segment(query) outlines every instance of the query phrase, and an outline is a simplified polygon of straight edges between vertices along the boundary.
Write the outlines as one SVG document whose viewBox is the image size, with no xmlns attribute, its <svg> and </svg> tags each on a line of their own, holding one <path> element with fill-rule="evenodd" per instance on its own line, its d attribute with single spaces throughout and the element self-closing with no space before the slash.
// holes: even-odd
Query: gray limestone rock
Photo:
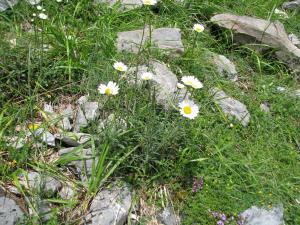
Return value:
<svg viewBox="0 0 300 225">
<path fill-rule="evenodd" d="M 295 1 L 290 1 L 283 3 L 282 8 L 283 6 L 283 9 L 289 10 L 293 10 L 299 8 L 300 8 L 300 0 L 293 0 Z"/>
<path fill-rule="evenodd" d="M 150 41 L 151 36 L 151 43 L 156 47 L 163 50 L 174 53 L 182 54 L 184 51 L 184 47 L 181 38 L 181 33 L 180 29 L 176 28 L 163 28 L 153 29 L 150 36 L 150 30 L 147 26 L 144 29 L 131 31 L 127 31 L 118 33 L 117 42 L 117 47 L 118 51 L 125 51 L 134 53 L 138 53 L 142 46 L 148 41 Z"/>
<path fill-rule="evenodd" d="M 120 187 L 114 186 L 109 189 L 105 189 L 99 192 L 93 200 L 92 200 L 88 214 L 85 218 L 86 224 L 91 225 L 124 225 L 127 219 L 131 205 L 131 193 L 126 185 Z"/>
<path fill-rule="evenodd" d="M 242 103 L 230 97 L 223 91 L 217 88 L 214 88 L 210 90 L 216 103 L 229 118 L 235 117 L 244 127 L 247 126 L 250 121 L 250 114 L 248 111 L 246 106 Z"/>
<path fill-rule="evenodd" d="M 0 12 L 4 11 L 10 8 L 11 8 L 19 2 L 19 0 L 0 0 Z"/>
<path fill-rule="evenodd" d="M 247 225 L 284 225 L 283 214 L 284 210 L 282 205 L 281 205 L 268 210 L 261 208 L 256 207 L 258 206 L 253 206 L 242 213 L 241 215 L 244 219 L 244 224 Z"/>
<path fill-rule="evenodd" d="M 18 224 L 21 220 L 24 215 L 24 214 L 20 207 L 16 202 L 16 201 L 11 198 L 10 198 L 7 196 L 5 194 L 1 189 L 0 191 L 0 224 L 7 225 L 13 225 Z"/>
<path fill-rule="evenodd" d="M 235 66 L 233 62 L 231 62 L 228 58 L 223 55 L 219 55 L 214 53 L 211 53 L 212 60 L 214 65 L 216 65 L 218 71 L 222 76 L 226 77 L 235 82 L 238 78 L 238 74 Z"/>
<path fill-rule="evenodd" d="M 154 29 L 152 38 L 154 45 L 163 50 L 169 50 L 175 53 L 182 54 L 183 54 L 184 50 L 184 48 L 183 44 L 181 40 L 181 30 L 177 28 L 157 28 L 159 29 Z"/>
<path fill-rule="evenodd" d="M 79 132 L 81 127 L 85 127 L 87 126 L 89 121 L 95 120 L 99 115 L 99 103 L 97 102 L 84 102 L 78 106 L 78 109 L 76 117 L 74 124 L 74 130 L 75 132 Z"/>
<path fill-rule="evenodd" d="M 165 225 L 180 225 L 180 220 L 179 216 L 177 216 L 173 209 L 169 207 L 166 207 L 159 216 L 158 218 L 161 222 L 162 223 Z"/>
<path fill-rule="evenodd" d="M 268 103 L 266 102 L 262 103 L 261 102 L 260 107 L 261 111 L 268 113 L 270 112 L 270 108 Z"/>
<path fill-rule="evenodd" d="M 19 2 L 19 0 L 0 0 L 0 12 L 4 11 L 10 8 L 11 8 Z M 41 0 L 27 0 L 27 1 L 29 4 L 34 5 L 39 4 Z"/>
<path fill-rule="evenodd" d="M 281 60 L 287 64 L 290 68 L 300 72 L 300 49 L 295 46 L 291 41 L 288 36 L 284 28 L 283 24 L 278 21 L 274 22 L 247 16 L 241 16 L 230 14 L 217 14 L 211 18 L 211 22 L 212 22 L 223 28 L 229 29 L 233 32 L 234 38 L 237 41 L 244 44 L 259 44 L 261 43 L 274 49 L 277 50 L 276 54 L 277 58 Z"/>
<path fill-rule="evenodd" d="M 40 173 L 32 171 L 31 171 L 26 175 L 23 174 L 19 176 L 19 180 L 22 185 L 29 189 L 40 189 L 46 191 L 56 192 L 61 189 L 62 186 L 60 182 L 56 179 L 52 177 L 48 176 L 41 175 Z"/>
<path fill-rule="evenodd" d="M 145 65 L 138 66 L 137 71 L 136 73 L 136 69 L 137 68 L 132 68 L 129 70 L 130 78 L 128 79 L 130 83 L 135 83 L 135 73 L 137 77 L 138 86 L 139 85 L 141 85 L 143 81 L 142 80 L 142 74 L 146 72 L 150 72 L 153 73 L 153 77 L 151 81 L 150 81 L 153 89 L 155 89 L 156 95 L 156 102 L 162 105 L 166 108 L 168 108 L 176 101 L 177 97 L 177 83 L 178 81 L 176 75 L 171 71 L 169 69 L 166 65 L 160 62 L 156 61 L 150 61 L 150 66 L 149 67 Z"/>
<path fill-rule="evenodd" d="M 50 146 L 54 147 L 55 145 L 55 139 L 54 135 L 53 135 L 49 132 L 43 128 L 40 128 L 35 131 L 34 132 L 34 136 L 35 136 L 41 140 L 41 141 L 45 143 L 49 146 Z"/>
<path fill-rule="evenodd" d="M 149 38 L 149 35 L 150 31 L 148 27 L 143 28 L 145 29 L 131 31 L 119 32 L 117 35 L 117 47 L 118 51 L 125 51 L 134 53 L 138 53 L 140 49 L 145 43 Z"/>
<path fill-rule="evenodd" d="M 73 147 L 69 148 L 61 149 L 58 153 L 61 157 L 65 155 L 71 156 L 77 158 L 69 163 L 68 161 L 68 165 L 73 166 L 75 167 L 77 171 L 80 175 L 82 179 L 83 180 L 84 180 L 92 174 L 93 164 L 96 166 L 98 162 L 98 157 L 95 152 L 95 154 L 93 154 L 92 148 L 83 149 Z"/>
</svg>

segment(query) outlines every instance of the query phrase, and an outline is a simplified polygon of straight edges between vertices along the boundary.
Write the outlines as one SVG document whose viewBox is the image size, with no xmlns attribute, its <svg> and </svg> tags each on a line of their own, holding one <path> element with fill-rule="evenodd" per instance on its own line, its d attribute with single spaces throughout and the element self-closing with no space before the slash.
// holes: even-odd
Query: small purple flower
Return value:
<svg viewBox="0 0 300 225">
<path fill-rule="evenodd" d="M 218 216 L 218 213 L 216 212 L 212 212 L 212 216 L 215 218 L 219 217 Z"/>
<path fill-rule="evenodd" d="M 199 181 L 195 176 L 193 179 L 193 190 L 192 190 L 194 193 L 197 192 L 197 191 L 202 189 L 203 187 L 203 177 L 200 177 Z"/>
<path fill-rule="evenodd" d="M 224 221 L 228 220 L 227 219 L 226 215 L 224 214 L 220 214 L 220 219 Z"/>
<path fill-rule="evenodd" d="M 222 220 L 218 220 L 220 221 L 217 221 L 217 225 L 224 225 L 224 222 Z"/>
</svg>

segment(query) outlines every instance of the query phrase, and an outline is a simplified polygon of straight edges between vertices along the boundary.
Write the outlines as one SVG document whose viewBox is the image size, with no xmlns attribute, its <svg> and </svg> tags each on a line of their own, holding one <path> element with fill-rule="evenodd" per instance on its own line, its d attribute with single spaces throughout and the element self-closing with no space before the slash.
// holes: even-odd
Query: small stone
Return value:
<svg viewBox="0 0 300 225">
<path fill-rule="evenodd" d="M 82 103 L 78 108 L 77 115 L 74 124 L 74 131 L 79 132 L 81 127 L 85 127 L 88 125 L 88 121 L 91 121 L 96 119 L 99 115 L 99 106 L 98 102 L 84 102 L 86 103 Z"/>
<path fill-rule="evenodd" d="M 59 193 L 60 197 L 64 199 L 68 199 L 68 200 L 73 198 L 75 194 L 74 187 L 73 188 L 71 184 L 65 184 L 67 185 L 63 185 L 63 186 Z"/>
<path fill-rule="evenodd" d="M 127 219 L 131 205 L 131 193 L 126 185 L 120 187 L 114 186 L 110 189 L 105 189 L 99 192 L 96 196 L 92 201 L 88 214 L 84 219 L 85 223 L 89 225 L 124 225 Z"/>
<path fill-rule="evenodd" d="M 293 10 L 299 8 L 300 8 L 300 0 L 293 0 L 295 1 L 291 1 L 283 3 L 282 8 L 283 6 L 283 9 L 289 10 Z"/>
<path fill-rule="evenodd" d="M 68 165 L 73 166 L 75 167 L 77 171 L 81 176 L 81 178 L 83 181 L 92 174 L 93 162 L 96 166 L 98 162 L 98 158 L 97 156 L 93 154 L 93 152 L 91 148 L 84 149 L 80 149 L 73 147 L 69 148 L 67 148 L 59 150 L 58 154 L 60 155 L 58 156 L 63 156 L 67 154 L 71 156 L 77 157 L 81 158 L 80 159 L 69 162 Z"/>
<path fill-rule="evenodd" d="M 213 97 L 216 102 L 221 108 L 225 115 L 229 116 L 229 118 L 235 117 L 236 119 L 240 121 L 243 126 L 245 127 L 249 124 L 250 120 L 250 114 L 248 111 L 246 106 L 242 103 L 230 97 L 223 91 L 217 88 L 214 88 L 210 91 L 213 95 Z"/>
<path fill-rule="evenodd" d="M 0 12 L 4 11 L 10 8 L 11 8 L 18 3 L 19 0 L 0 0 Z"/>
<path fill-rule="evenodd" d="M 279 86 L 275 89 L 279 92 L 285 92 L 286 90 L 286 88 Z"/>
<path fill-rule="evenodd" d="M 84 133 L 74 133 L 68 132 L 70 133 L 58 134 L 57 133 L 56 138 L 62 142 L 62 144 L 63 144 L 69 147 L 76 147 L 82 144 L 84 144 L 90 140 L 91 136 L 91 135 Z"/>
<path fill-rule="evenodd" d="M 62 186 L 60 182 L 54 178 L 49 176 L 44 176 L 36 172 L 32 171 L 28 172 L 27 176 L 23 174 L 19 176 L 19 180 L 22 185 L 29 189 L 41 189 L 47 192 L 49 191 L 53 192 L 57 192 Z"/>
<path fill-rule="evenodd" d="M 7 225 L 12 225 L 19 224 L 19 223 L 24 215 L 24 214 L 20 207 L 16 202 L 16 201 L 9 197 L 5 195 L 4 191 L 0 190 L 0 224 Z"/>
<path fill-rule="evenodd" d="M 49 203 L 45 200 L 39 200 L 37 204 L 37 209 L 39 216 L 42 220 L 44 222 L 45 222 L 51 219 L 52 212 L 51 208 L 51 204 Z"/>
<path fill-rule="evenodd" d="M 241 214 L 241 217 L 245 219 L 244 224 L 247 225 L 282 225 L 284 224 L 283 215 L 283 206 L 281 205 L 268 210 L 261 208 L 256 207 L 258 206 L 253 206 L 249 209 L 248 209 Z"/>
<path fill-rule="evenodd" d="M 53 135 L 49 132 L 44 129 L 44 128 L 40 128 L 38 129 L 34 132 L 34 136 L 38 137 L 41 141 L 45 143 L 49 146 L 55 147 L 55 139 L 54 135 Z"/>
<path fill-rule="evenodd" d="M 169 207 L 166 207 L 161 214 L 160 214 L 158 219 L 165 225 L 179 225 L 180 223 L 180 219 L 175 213 L 173 209 Z"/>
<path fill-rule="evenodd" d="M 270 112 L 269 104 L 267 103 L 261 103 L 260 107 L 261 111 L 266 112 L 266 113 Z"/>
<path fill-rule="evenodd" d="M 88 100 L 88 96 L 81 96 L 77 101 L 78 104 L 81 105 L 87 102 Z"/>
<path fill-rule="evenodd" d="M 213 62 L 217 67 L 219 74 L 224 75 L 222 76 L 227 77 L 231 80 L 235 82 L 238 78 L 237 76 L 238 74 L 235 66 L 228 58 L 223 55 L 219 55 L 214 53 L 212 54 L 213 60 Z"/>
</svg>

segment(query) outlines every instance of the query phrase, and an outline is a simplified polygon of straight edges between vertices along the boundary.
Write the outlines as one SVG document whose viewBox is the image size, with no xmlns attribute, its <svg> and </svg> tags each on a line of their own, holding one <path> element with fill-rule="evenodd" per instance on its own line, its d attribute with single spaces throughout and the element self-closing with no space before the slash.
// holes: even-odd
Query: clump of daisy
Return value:
<svg viewBox="0 0 300 225">
<path fill-rule="evenodd" d="M 149 72 L 144 72 L 141 76 L 142 80 L 148 81 L 153 79 L 153 73 Z"/>
<path fill-rule="evenodd" d="M 41 13 L 37 16 L 41 19 L 44 20 L 48 19 L 48 16 L 46 14 L 42 13 Z"/>
<path fill-rule="evenodd" d="M 185 77 L 181 77 L 183 78 L 181 79 L 183 83 L 187 86 L 191 87 L 195 89 L 199 89 L 203 87 L 203 85 L 196 77 L 192 76 L 183 76 Z"/>
<path fill-rule="evenodd" d="M 129 69 L 128 68 L 124 63 L 120 62 L 115 62 L 113 66 L 115 70 L 116 68 L 116 70 L 121 72 L 125 72 Z"/>
<path fill-rule="evenodd" d="M 157 4 L 157 0 L 143 0 L 143 4 L 146 5 L 153 5 Z"/>
<path fill-rule="evenodd" d="M 277 9 L 276 10 L 275 8 L 274 13 L 286 19 L 290 18 L 289 17 L 287 13 L 281 10 Z"/>
<path fill-rule="evenodd" d="M 189 100 L 185 100 L 179 103 L 180 113 L 182 116 L 191 119 L 195 119 L 197 116 L 199 112 L 199 107 L 193 101 Z"/>
<path fill-rule="evenodd" d="M 195 31 L 199 33 L 203 32 L 205 28 L 204 27 L 202 24 L 194 24 L 193 29 Z"/>
<path fill-rule="evenodd" d="M 117 95 L 119 91 L 119 87 L 118 86 L 115 82 L 109 81 L 107 85 L 103 84 L 100 84 L 98 88 L 99 93 L 102 94 L 109 96 L 113 95 Z"/>
</svg>

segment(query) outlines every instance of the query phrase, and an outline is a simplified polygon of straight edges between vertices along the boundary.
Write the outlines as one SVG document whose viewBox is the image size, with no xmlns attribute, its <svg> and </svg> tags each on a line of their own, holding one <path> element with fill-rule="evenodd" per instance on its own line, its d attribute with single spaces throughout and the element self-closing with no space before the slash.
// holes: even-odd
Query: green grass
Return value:
<svg viewBox="0 0 300 225">
<path fill-rule="evenodd" d="M 71 224 L 67 221 L 76 221 L 73 212 L 74 208 L 85 208 L 89 199 L 98 189 L 111 180 L 119 178 L 131 184 L 134 189 L 144 193 L 136 198 L 152 199 L 157 188 L 164 185 L 169 190 L 173 204 L 181 212 L 184 224 L 216 224 L 215 220 L 208 214 L 209 209 L 236 216 L 240 212 L 254 205 L 266 207 L 282 202 L 286 224 L 300 224 L 300 207 L 296 200 L 300 198 L 299 190 L 300 180 L 299 152 L 300 148 L 300 101 L 287 95 L 276 92 L 276 86 L 283 86 L 293 91 L 299 87 L 296 75 L 289 72 L 285 65 L 273 59 L 232 43 L 226 32 L 216 34 L 209 21 L 210 17 L 216 13 L 228 12 L 274 20 L 279 19 L 285 26 L 287 31 L 300 35 L 300 15 L 295 12 L 289 12 L 290 19 L 284 20 L 273 14 L 274 8 L 282 4 L 282 0 L 267 1 L 263 0 L 216 0 L 210 1 L 190 0 L 184 6 L 169 0 L 165 0 L 158 4 L 151 13 L 153 27 L 177 27 L 181 29 L 186 53 L 178 58 L 167 56 L 158 51 L 152 51 L 150 57 L 165 62 L 179 78 L 183 75 L 192 74 L 199 78 L 204 84 L 204 88 L 194 94 L 201 107 L 200 114 L 193 122 L 182 118 L 177 111 L 166 111 L 158 106 L 153 106 L 145 89 L 136 89 L 123 84 L 119 94 L 104 105 L 103 113 L 111 112 L 125 119 L 128 125 L 127 132 L 117 131 L 113 127 L 100 132 L 97 128 L 97 121 L 84 130 L 93 136 L 93 148 L 103 157 L 89 184 L 74 181 L 76 186 L 84 192 L 70 204 L 55 199 L 57 210 L 49 224 Z M 75 100 L 82 95 L 89 94 L 92 100 L 102 101 L 103 97 L 97 94 L 97 85 L 101 82 L 106 82 L 118 76 L 112 67 L 114 61 L 122 61 L 130 66 L 135 66 L 137 62 L 148 62 L 147 50 L 138 56 L 130 54 L 117 52 L 115 46 L 117 32 L 142 28 L 145 18 L 151 15 L 149 11 L 143 8 L 121 13 L 117 7 L 109 8 L 103 5 L 96 6 L 87 0 L 76 0 L 63 3 L 44 0 L 43 5 L 50 18 L 42 23 L 35 17 L 35 29 L 42 28 L 43 32 L 24 32 L 24 26 L 29 23 L 36 9 L 21 1 L 14 9 L 0 14 L 0 36 L 5 38 L 0 39 L 0 107 L 0 137 L 16 135 L 15 126 L 34 120 L 37 116 L 39 107 L 45 101 L 57 104 L 69 95 Z M 39 168 L 51 174 L 64 174 L 64 168 L 58 163 L 48 163 L 46 147 L 37 150 L 28 145 L 20 150 L 6 147 L 4 139 L 0 144 L 0 172 L 2 185 L 13 182 L 16 175 L 23 170 Z M 209 88 L 217 86 L 246 105 L 251 114 L 251 123 L 245 129 L 236 121 L 228 120 L 218 109 L 208 92 Z M 217 74 L 205 54 L 208 50 L 224 55 L 234 61 L 238 69 L 240 82 L 236 85 Z M 191 28 L 196 21 L 206 24 L 207 29 L 197 37 L 196 46 Z M 204 186 L 202 190 L 192 194 L 193 177 L 204 176 Z M 266 100 L 272 105 L 270 114 L 260 112 L 259 105 Z M 51 44 L 51 49 L 43 54 L 40 47 L 44 44 Z M 17 38 L 17 47 L 11 48 L 8 41 L 12 38 Z M 36 218 L 28 218 L 27 224 L 37 224 Z M 153 202 L 149 201 L 160 207 L 161 201 L 157 200 Z M 14 159 L 18 163 L 14 167 L 10 164 Z M 66 39 L 68 35 L 74 36 L 71 40 Z M 31 195 L 25 191 L 23 195 Z M 235 125 L 230 129 L 230 123 Z"/>
</svg>

